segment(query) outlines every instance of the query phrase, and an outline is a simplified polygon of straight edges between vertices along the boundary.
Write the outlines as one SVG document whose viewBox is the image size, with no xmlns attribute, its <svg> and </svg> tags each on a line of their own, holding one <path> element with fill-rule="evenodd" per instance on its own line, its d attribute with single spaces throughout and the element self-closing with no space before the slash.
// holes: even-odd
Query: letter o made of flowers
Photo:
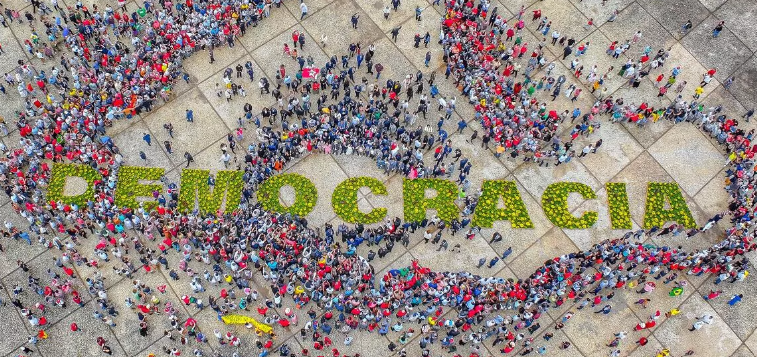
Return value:
<svg viewBox="0 0 757 357">
<path fill-rule="evenodd" d="M 314 184 L 308 179 L 302 175 L 290 173 L 286 173 L 273 176 L 267 179 L 261 186 L 257 192 L 257 198 L 263 209 L 281 213 L 289 213 L 293 215 L 303 217 L 309 214 L 315 206 L 318 198 L 317 190 Z M 284 206 L 279 199 L 279 195 L 281 188 L 287 186 L 292 187 L 295 192 L 295 202 L 289 207 Z"/>
<path fill-rule="evenodd" d="M 590 187 L 584 184 L 575 182 L 560 182 L 549 185 L 542 196 L 542 206 L 545 214 L 550 221 L 557 227 L 571 229 L 585 229 L 589 228 L 595 224 L 598 218 L 597 212 L 593 211 L 586 212 L 580 217 L 574 217 L 571 213 L 569 209 L 567 200 L 570 193 L 580 193 L 584 199 L 596 199 L 596 194 Z"/>
<path fill-rule="evenodd" d="M 332 207 L 337 216 L 349 223 L 360 223 L 367 224 L 376 223 L 382 221 L 387 213 L 387 208 L 375 208 L 368 213 L 364 213 L 359 210 L 357 193 L 360 188 L 365 187 L 369 188 L 374 195 L 388 195 L 386 187 L 380 180 L 370 177 L 354 177 L 341 182 L 334 190 L 332 196 Z"/>
</svg>

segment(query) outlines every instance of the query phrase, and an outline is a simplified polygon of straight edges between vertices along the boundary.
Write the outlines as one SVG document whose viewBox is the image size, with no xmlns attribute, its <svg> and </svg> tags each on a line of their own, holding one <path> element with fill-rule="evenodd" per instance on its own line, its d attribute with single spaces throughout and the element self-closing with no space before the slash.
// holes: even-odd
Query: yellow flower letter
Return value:
<svg viewBox="0 0 757 357">
<path fill-rule="evenodd" d="M 473 226 L 491 228 L 494 221 L 505 220 L 510 221 L 512 228 L 533 228 L 533 224 L 530 218 L 526 207 L 518 191 L 514 181 L 496 180 L 485 180 L 482 186 L 482 194 L 479 199 L 474 212 L 474 216 L 472 222 Z M 497 208 L 501 197 L 505 208 Z"/>
<path fill-rule="evenodd" d="M 243 188 L 243 171 L 231 170 L 218 171 L 214 187 L 211 191 L 209 184 L 210 170 L 183 169 L 181 177 L 181 186 L 179 198 L 179 209 L 185 213 L 189 213 L 194 210 L 196 201 L 198 204 L 199 210 L 201 214 L 215 213 L 221 209 L 225 197 L 226 204 L 223 213 L 231 213 L 238 208 L 241 201 L 241 197 Z"/>
<path fill-rule="evenodd" d="M 260 187 L 257 193 L 258 201 L 265 210 L 283 213 L 290 213 L 297 216 L 303 217 L 309 214 L 316 205 L 318 196 L 316 187 L 308 178 L 298 174 L 289 173 L 272 176 L 268 178 Z M 283 206 L 279 198 L 280 189 L 285 186 L 291 186 L 295 191 L 295 201 L 291 206 L 287 207 Z"/>
<path fill-rule="evenodd" d="M 374 195 L 387 195 L 387 190 L 384 184 L 378 179 L 369 177 L 357 177 L 350 178 L 340 183 L 335 189 L 332 195 L 332 207 L 337 216 L 349 223 L 360 223 L 367 224 L 381 222 L 387 214 L 387 208 L 376 208 L 367 213 L 363 213 L 359 210 L 358 203 L 358 190 L 362 187 L 368 187 Z"/>
<path fill-rule="evenodd" d="M 454 183 L 443 179 L 421 178 L 417 179 L 403 179 L 403 201 L 404 219 L 408 222 L 419 222 L 425 219 L 427 210 L 431 209 L 436 210 L 438 217 L 444 221 L 449 222 L 458 218 L 459 214 L 459 210 L 454 201 L 457 196 L 457 188 Z M 436 191 L 436 196 L 431 198 L 425 198 L 427 188 Z"/>
<path fill-rule="evenodd" d="M 122 166 L 118 172 L 118 182 L 116 187 L 115 200 L 115 205 L 121 207 L 126 207 L 134 209 L 139 208 L 140 203 L 136 197 L 146 197 L 153 198 L 152 191 L 162 191 L 162 184 L 140 184 L 139 180 L 159 180 L 166 170 L 159 168 L 152 168 L 129 166 Z M 146 211 L 154 208 L 158 201 L 142 201 Z"/>
<path fill-rule="evenodd" d="M 597 212 L 593 211 L 587 211 L 580 217 L 574 217 L 569 210 L 567 200 L 569 195 L 574 192 L 581 194 L 584 199 L 595 199 L 597 194 L 588 186 L 584 184 L 575 182 L 560 182 L 549 185 L 546 189 L 542 197 L 542 207 L 545 214 L 550 221 L 558 227 L 572 229 L 584 229 L 589 228 L 595 224 L 598 218 Z"/>
<path fill-rule="evenodd" d="M 649 182 L 648 186 L 644 219 L 644 228 L 649 229 L 656 227 L 662 228 L 668 222 L 672 221 L 683 225 L 687 228 L 695 228 L 697 225 L 683 196 L 678 185 L 671 182 L 667 183 L 653 182 Z M 666 203 L 669 203 L 670 209 L 665 209 Z"/>
</svg>

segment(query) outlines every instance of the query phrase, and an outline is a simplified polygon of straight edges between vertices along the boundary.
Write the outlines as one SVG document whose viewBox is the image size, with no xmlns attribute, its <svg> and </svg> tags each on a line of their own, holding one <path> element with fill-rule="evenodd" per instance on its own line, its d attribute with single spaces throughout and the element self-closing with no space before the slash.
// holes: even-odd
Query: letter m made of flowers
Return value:
<svg viewBox="0 0 757 357">
<path fill-rule="evenodd" d="M 179 199 L 179 210 L 185 213 L 192 212 L 197 205 L 201 214 L 216 213 L 221 209 L 225 197 L 225 203 L 224 213 L 230 213 L 237 209 L 241 201 L 241 197 L 243 188 L 243 172 L 230 170 L 219 171 L 216 176 L 215 185 L 212 190 L 209 184 L 210 170 L 184 169 L 182 172 Z"/>
</svg>

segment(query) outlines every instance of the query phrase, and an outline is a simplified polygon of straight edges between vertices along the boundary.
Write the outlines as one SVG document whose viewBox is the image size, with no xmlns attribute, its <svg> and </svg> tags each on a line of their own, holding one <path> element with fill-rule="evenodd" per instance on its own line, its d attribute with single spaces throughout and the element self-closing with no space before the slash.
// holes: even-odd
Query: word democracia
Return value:
<svg viewBox="0 0 757 357">
<path fill-rule="evenodd" d="M 232 213 L 240 207 L 244 189 L 243 172 L 234 170 L 219 171 L 213 177 L 209 170 L 182 169 L 177 209 L 184 214 L 194 213 L 207 214 Z M 463 196 L 455 182 L 436 178 L 403 179 L 403 213 L 405 222 L 419 222 L 425 219 L 429 210 L 435 210 L 438 217 L 447 223 L 460 218 L 460 209 L 455 201 Z M 475 207 L 471 224 L 480 227 L 491 227 L 495 221 L 509 221 L 513 228 L 534 228 L 529 213 L 514 181 L 498 180 L 487 180 L 482 183 L 482 192 Z M 264 181 L 256 193 L 258 203 L 266 210 L 305 217 L 312 211 L 318 199 L 317 189 L 309 179 L 298 174 L 286 173 L 273 176 Z M 54 164 L 47 194 L 48 200 L 53 204 L 84 206 L 94 199 L 95 185 L 102 183 L 102 176 L 94 169 L 86 165 L 68 164 Z M 669 182 L 648 182 L 643 225 L 646 229 L 663 226 L 668 222 L 676 222 L 688 228 L 696 228 L 696 223 L 677 184 Z M 598 219 L 598 212 L 588 210 L 577 217 L 568 208 L 568 195 L 577 194 L 587 200 L 596 199 L 596 193 L 587 185 L 577 182 L 557 182 L 548 186 L 541 199 L 542 208 L 547 218 L 557 227 L 572 229 L 584 229 L 592 227 Z M 358 191 L 365 186 L 375 195 L 388 195 L 387 188 L 380 180 L 370 177 L 355 177 L 346 180 L 337 185 L 332 195 L 332 209 L 344 222 L 368 224 L 384 221 L 387 214 L 387 208 L 375 208 L 366 213 L 358 208 Z M 119 207 L 154 209 L 158 201 L 151 200 L 154 192 L 162 192 L 163 186 L 159 184 L 144 184 L 139 182 L 159 180 L 166 170 L 160 168 L 125 166 L 119 168 L 115 188 L 114 204 Z M 613 229 L 632 229 L 628 197 L 625 183 L 612 182 L 605 185 L 608 196 L 608 211 Z M 79 177 L 87 182 L 87 190 L 79 195 L 64 195 L 65 182 L 71 177 Z M 278 194 L 286 185 L 295 191 L 295 202 L 288 206 L 283 205 Z M 426 191 L 434 191 L 435 195 L 427 197 Z"/>
</svg>

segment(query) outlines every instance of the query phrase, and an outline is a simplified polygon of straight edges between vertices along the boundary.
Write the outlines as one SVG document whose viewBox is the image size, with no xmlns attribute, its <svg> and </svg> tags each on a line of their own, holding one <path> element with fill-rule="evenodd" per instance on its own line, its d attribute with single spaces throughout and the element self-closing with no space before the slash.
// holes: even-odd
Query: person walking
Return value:
<svg viewBox="0 0 757 357">
<path fill-rule="evenodd" d="M 185 167 L 188 168 L 190 164 L 190 163 L 194 162 L 193 156 L 188 152 L 186 152 L 185 151 L 184 156 L 187 161 L 187 162 Z"/>
<path fill-rule="evenodd" d="M 391 39 L 396 43 L 399 32 L 402 26 L 400 26 L 393 28 L 391 31 Z"/>
<path fill-rule="evenodd" d="M 151 146 L 151 135 L 147 133 L 143 133 L 143 140 L 148 144 L 146 145 Z"/>
<path fill-rule="evenodd" d="M 733 306 L 739 302 L 742 301 L 743 295 L 744 294 L 736 294 L 738 295 L 734 295 L 728 302 L 728 304 L 729 306 Z"/>
<path fill-rule="evenodd" d="M 706 324 L 711 324 L 713 320 L 714 319 L 712 315 L 705 315 L 701 317 L 696 317 L 697 321 L 693 323 L 692 327 L 687 330 L 691 331 L 695 331 L 700 329 Z"/>
<path fill-rule="evenodd" d="M 300 6 L 301 13 L 301 17 L 300 20 L 304 19 L 308 12 L 308 8 L 304 1 L 301 1 Z"/>
<path fill-rule="evenodd" d="M 193 122 L 194 119 L 193 110 L 189 109 L 186 109 L 186 118 L 187 122 Z"/>
<path fill-rule="evenodd" d="M 681 34 L 684 35 L 685 35 L 692 29 L 693 25 L 690 19 L 684 24 L 682 25 L 681 30 Z"/>
<path fill-rule="evenodd" d="M 358 26 L 359 15 L 356 13 L 352 15 L 351 20 L 352 28 L 356 30 Z"/>
<path fill-rule="evenodd" d="M 712 32 L 712 36 L 713 38 L 717 38 L 722 31 L 723 30 L 725 21 L 721 21 L 713 28 Z"/>
</svg>

